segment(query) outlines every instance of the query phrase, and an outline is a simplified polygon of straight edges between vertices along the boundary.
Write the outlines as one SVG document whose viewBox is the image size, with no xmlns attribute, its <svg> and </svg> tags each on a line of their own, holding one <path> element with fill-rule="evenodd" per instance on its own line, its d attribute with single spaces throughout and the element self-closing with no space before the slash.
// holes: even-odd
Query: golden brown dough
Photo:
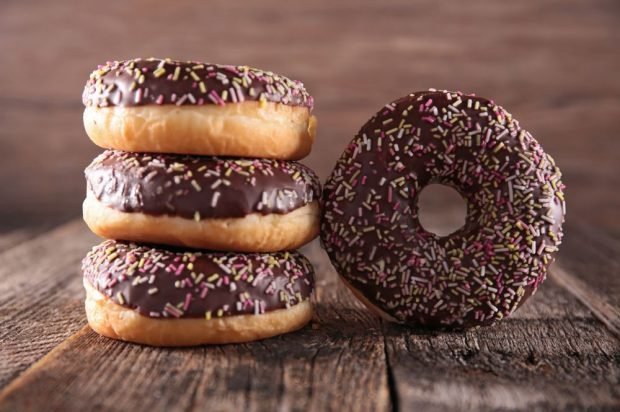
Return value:
<svg viewBox="0 0 620 412">
<path fill-rule="evenodd" d="M 133 152 L 148 152 L 269 158 L 289 160 L 298 160 L 309 154 L 315 137 L 316 119 L 307 107 L 248 101 L 247 102 L 220 106 L 215 105 L 189 106 L 166 105 L 160 106 L 151 105 L 130 107 L 86 107 L 83 116 L 84 125 L 88 135 L 94 143 L 101 147 Z"/>
<path fill-rule="evenodd" d="M 311 320 L 313 313 L 312 304 L 309 299 L 287 309 L 281 309 L 258 315 L 238 315 L 220 318 L 205 319 L 201 318 L 156 319 L 143 316 L 132 310 L 116 304 L 95 289 L 85 279 L 84 284 L 86 291 L 85 308 L 89 324 L 94 331 L 109 338 L 155 346 L 183 346 L 247 342 L 271 337 L 299 329 Z"/>
<path fill-rule="evenodd" d="M 205 219 L 198 221 L 178 217 L 162 216 L 154 216 L 141 213 L 128 213 L 115 210 L 102 204 L 89 192 L 83 204 L 83 218 L 91 230 L 101 237 L 115 239 L 217 250 L 245 252 L 269 252 L 295 249 L 307 243 L 318 236 L 319 224 L 319 208 L 317 200 L 286 214 L 275 214 L 263 215 L 254 213 L 241 218 Z"/>
</svg>

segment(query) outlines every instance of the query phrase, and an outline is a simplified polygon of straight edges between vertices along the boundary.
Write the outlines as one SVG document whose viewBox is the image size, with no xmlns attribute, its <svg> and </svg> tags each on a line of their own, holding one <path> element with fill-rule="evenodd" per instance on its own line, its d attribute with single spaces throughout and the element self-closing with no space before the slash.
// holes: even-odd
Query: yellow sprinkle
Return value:
<svg viewBox="0 0 620 412">
<path fill-rule="evenodd" d="M 211 311 L 207 311 L 205 314 L 205 316 L 206 320 L 210 320 L 212 316 Z"/>
<path fill-rule="evenodd" d="M 163 67 L 158 67 L 153 73 L 153 75 L 157 78 L 161 77 L 163 75 L 167 72 L 166 71 Z"/>
<path fill-rule="evenodd" d="M 200 222 L 201 218 L 199 211 L 195 211 L 194 216 L 194 220 L 198 222 L 199 220 Z"/>
<path fill-rule="evenodd" d="M 201 191 L 201 187 L 196 180 L 192 180 L 191 183 L 195 190 L 199 192 Z"/>
<path fill-rule="evenodd" d="M 180 66 L 177 66 L 175 69 L 172 80 L 175 81 L 177 81 L 179 78 L 181 70 Z"/>
<path fill-rule="evenodd" d="M 204 83 L 204 82 L 201 81 L 199 84 L 199 88 L 200 90 L 203 94 L 207 92 L 207 89 Z"/>
</svg>

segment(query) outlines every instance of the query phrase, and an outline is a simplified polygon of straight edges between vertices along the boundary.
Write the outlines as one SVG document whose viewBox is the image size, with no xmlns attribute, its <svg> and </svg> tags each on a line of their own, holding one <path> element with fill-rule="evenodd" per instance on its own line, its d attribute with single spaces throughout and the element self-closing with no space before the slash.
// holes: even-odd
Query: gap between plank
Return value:
<svg viewBox="0 0 620 412">
<path fill-rule="evenodd" d="M 390 408 L 392 412 L 399 412 L 399 406 L 398 391 L 396 385 L 394 374 L 392 366 L 389 355 L 388 346 L 387 335 L 385 331 L 385 321 L 381 319 L 382 326 L 381 330 L 383 334 L 384 348 L 384 356 L 386 367 L 387 382 L 390 400 Z"/>
<path fill-rule="evenodd" d="M 556 263 L 551 269 L 551 276 L 556 283 L 578 299 L 583 304 L 593 313 L 595 317 L 601 321 L 617 339 L 620 339 L 620 310 L 607 302 L 605 297 L 594 291 L 576 276 L 570 273 L 561 266 Z"/>
</svg>

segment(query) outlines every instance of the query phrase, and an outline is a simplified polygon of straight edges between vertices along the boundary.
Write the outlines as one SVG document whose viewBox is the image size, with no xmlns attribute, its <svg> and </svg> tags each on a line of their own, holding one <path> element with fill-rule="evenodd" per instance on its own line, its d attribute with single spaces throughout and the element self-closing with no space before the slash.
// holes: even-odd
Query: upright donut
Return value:
<svg viewBox="0 0 620 412">
<path fill-rule="evenodd" d="M 324 188 L 321 239 L 334 265 L 347 284 L 362 301 L 388 319 L 413 325 L 443 328 L 462 328 L 492 324 L 514 312 L 541 284 L 562 238 L 565 203 L 560 170 L 533 137 L 503 108 L 486 99 L 456 92 L 430 90 L 412 93 L 385 106 L 363 126 L 337 163 Z M 417 200 L 422 189 L 431 182 L 452 186 L 463 196 L 468 205 L 466 223 L 461 229 L 443 238 L 428 232 L 419 223 Z"/>
<path fill-rule="evenodd" d="M 83 118 L 86 131 L 93 142 L 101 147 L 126 151 L 269 158 L 295 160 L 303 158 L 310 152 L 314 138 L 316 121 L 311 114 L 313 99 L 301 83 L 270 72 L 244 66 L 221 65 L 188 61 L 183 62 L 166 59 L 150 58 L 108 62 L 92 72 L 83 92 L 83 102 L 86 107 Z"/>
</svg>

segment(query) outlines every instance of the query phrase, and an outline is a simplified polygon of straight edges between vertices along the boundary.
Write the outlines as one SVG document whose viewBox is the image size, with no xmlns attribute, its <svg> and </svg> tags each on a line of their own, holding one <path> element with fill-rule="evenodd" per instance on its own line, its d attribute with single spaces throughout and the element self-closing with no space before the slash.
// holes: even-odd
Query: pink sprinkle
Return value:
<svg viewBox="0 0 620 412">
<path fill-rule="evenodd" d="M 184 312 L 185 310 L 186 312 L 188 308 L 192 298 L 191 293 L 187 293 L 185 299 L 183 307 Z"/>
</svg>

